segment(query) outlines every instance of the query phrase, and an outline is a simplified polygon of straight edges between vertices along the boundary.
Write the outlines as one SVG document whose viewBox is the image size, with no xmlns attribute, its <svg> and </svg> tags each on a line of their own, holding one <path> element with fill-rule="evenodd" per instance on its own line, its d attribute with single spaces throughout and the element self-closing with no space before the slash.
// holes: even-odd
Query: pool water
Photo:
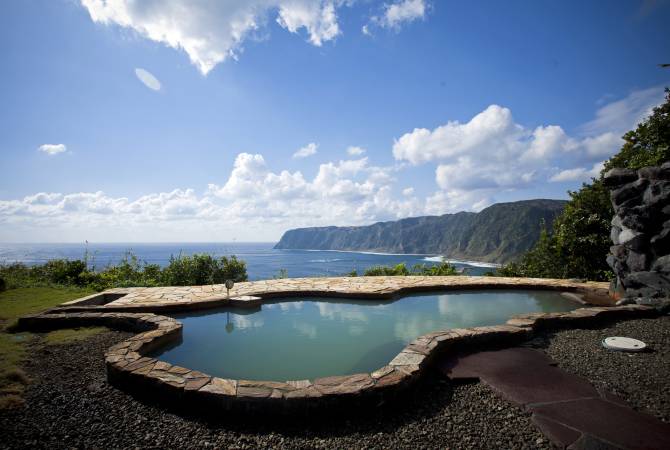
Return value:
<svg viewBox="0 0 670 450">
<path fill-rule="evenodd" d="M 238 309 L 221 309 L 172 316 L 184 324 L 182 340 L 151 355 L 164 361 L 224 378 L 259 380 L 295 380 L 373 371 L 387 364 L 408 343 L 421 335 L 438 330 L 502 324 L 513 315 L 531 312 L 556 312 L 577 309 L 579 304 L 563 297 L 558 292 L 538 291 L 489 291 L 418 293 L 389 301 L 316 298 L 282 299 L 262 305 L 261 311 L 248 312 Z"/>
</svg>

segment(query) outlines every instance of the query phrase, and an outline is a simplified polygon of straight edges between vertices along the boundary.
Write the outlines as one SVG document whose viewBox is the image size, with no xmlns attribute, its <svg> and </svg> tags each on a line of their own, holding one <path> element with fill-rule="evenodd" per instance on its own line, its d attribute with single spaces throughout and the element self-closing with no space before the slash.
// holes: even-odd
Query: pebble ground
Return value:
<svg viewBox="0 0 670 450">
<path fill-rule="evenodd" d="M 647 319 L 623 321 L 601 329 L 581 330 L 567 330 L 546 336 L 547 340 L 543 346 L 550 357 L 555 360 L 560 368 L 588 379 L 593 385 L 618 395 L 636 409 L 649 413 L 666 422 L 670 422 L 670 316 L 666 315 L 656 319 Z M 613 352 L 602 347 L 601 341 L 608 336 L 624 336 L 641 340 L 647 344 L 648 351 L 636 353 Z"/>
</svg>

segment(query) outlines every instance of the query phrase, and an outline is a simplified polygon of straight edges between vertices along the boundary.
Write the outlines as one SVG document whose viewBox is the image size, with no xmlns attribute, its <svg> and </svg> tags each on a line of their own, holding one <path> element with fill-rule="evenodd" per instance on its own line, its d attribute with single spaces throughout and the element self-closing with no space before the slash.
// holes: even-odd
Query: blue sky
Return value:
<svg viewBox="0 0 670 450">
<path fill-rule="evenodd" d="M 313 0 L 144 1 L 116 0 L 0 1 L 0 41 L 4 69 L 0 73 L 0 167 L 0 241 L 273 241 L 287 228 L 317 225 L 356 225 L 411 216 L 481 209 L 491 203 L 531 198 L 562 198 L 598 171 L 600 163 L 619 149 L 621 136 L 663 99 L 663 87 L 670 84 L 670 70 L 657 67 L 670 60 L 669 1 L 498 1 L 464 2 L 428 0 L 347 1 Z"/>
</svg>

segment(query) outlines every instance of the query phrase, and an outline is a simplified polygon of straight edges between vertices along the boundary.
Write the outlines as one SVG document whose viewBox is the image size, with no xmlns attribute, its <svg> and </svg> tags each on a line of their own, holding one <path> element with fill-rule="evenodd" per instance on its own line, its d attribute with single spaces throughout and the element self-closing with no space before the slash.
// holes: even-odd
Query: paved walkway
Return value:
<svg viewBox="0 0 670 450">
<path fill-rule="evenodd" d="M 584 379 L 566 372 L 556 367 L 551 359 L 543 352 L 528 348 L 516 347 L 502 350 L 475 353 L 463 356 L 451 355 L 438 363 L 441 371 L 452 379 L 479 379 L 509 400 L 522 406 L 532 414 L 532 420 L 549 439 L 560 448 L 580 449 L 670 449 L 670 425 L 662 422 L 650 415 L 634 411 L 622 400 L 608 392 L 600 392 Z"/>
<path fill-rule="evenodd" d="M 369 297 L 388 298 L 403 291 L 439 289 L 483 289 L 498 288 L 523 289 L 550 289 L 570 291 L 587 302 L 598 305 L 610 305 L 612 302 L 608 295 L 608 283 L 596 282 L 581 282 L 557 279 L 545 279 L 461 276 L 382 276 L 378 277 L 339 277 L 278 279 L 236 283 L 230 293 L 231 298 L 237 298 L 239 303 L 254 302 L 254 296 L 271 297 L 302 295 L 325 295 L 351 297 Z M 144 287 L 111 289 L 89 297 L 109 296 L 113 301 L 107 302 L 103 307 L 112 308 L 131 308 L 135 307 L 152 308 L 183 306 L 212 303 L 226 303 L 226 288 L 222 285 L 206 285 L 204 286 Z M 82 305 L 82 299 L 77 299 L 65 305 Z"/>
</svg>

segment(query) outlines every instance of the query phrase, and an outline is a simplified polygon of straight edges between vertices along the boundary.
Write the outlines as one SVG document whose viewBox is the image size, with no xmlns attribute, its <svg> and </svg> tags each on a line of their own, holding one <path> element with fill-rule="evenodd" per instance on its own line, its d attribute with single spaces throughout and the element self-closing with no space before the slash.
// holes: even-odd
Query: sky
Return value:
<svg viewBox="0 0 670 450">
<path fill-rule="evenodd" d="M 531 1 L 365 0 L 9 0 L 0 2 L 0 174 L 0 242 L 186 242 L 275 241 L 289 228 L 332 225 L 360 225 L 406 217 L 480 210 L 494 203 L 536 198 L 564 199 L 601 170 L 601 163 L 620 149 L 621 137 L 663 100 L 663 88 L 670 85 L 670 70 L 658 66 L 670 62 L 670 2 L 657 0 Z"/>
</svg>

